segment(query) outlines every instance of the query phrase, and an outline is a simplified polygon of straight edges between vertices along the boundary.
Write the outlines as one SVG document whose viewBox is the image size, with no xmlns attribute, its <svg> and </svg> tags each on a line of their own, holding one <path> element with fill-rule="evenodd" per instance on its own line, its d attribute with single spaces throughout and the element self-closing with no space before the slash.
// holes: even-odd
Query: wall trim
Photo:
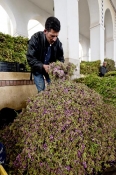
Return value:
<svg viewBox="0 0 116 175">
<path fill-rule="evenodd" d="M 0 87 L 7 86 L 13 86 L 26 85 L 33 85 L 34 83 L 33 79 L 32 81 L 30 80 L 0 80 Z"/>
</svg>

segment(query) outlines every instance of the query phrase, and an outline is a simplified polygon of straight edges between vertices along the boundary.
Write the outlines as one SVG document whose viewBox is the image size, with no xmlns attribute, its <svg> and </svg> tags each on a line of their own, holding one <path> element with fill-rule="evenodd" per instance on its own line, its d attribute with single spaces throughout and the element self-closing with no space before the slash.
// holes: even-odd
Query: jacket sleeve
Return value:
<svg viewBox="0 0 116 175">
<path fill-rule="evenodd" d="M 57 60 L 59 60 L 59 61 L 64 63 L 65 59 L 64 61 L 64 55 L 63 51 L 62 44 L 60 41 L 59 44 L 57 56 Z"/>
<path fill-rule="evenodd" d="M 42 73 L 43 69 L 43 63 L 41 61 L 40 62 L 38 58 L 39 54 L 39 46 L 38 37 L 37 39 L 36 35 L 33 35 L 29 41 L 28 43 L 27 54 L 26 55 L 28 64 L 29 64 L 32 70 L 32 72 L 38 72 Z"/>
<path fill-rule="evenodd" d="M 105 74 L 103 66 L 101 66 L 101 70 L 100 71 L 103 76 Z"/>
</svg>

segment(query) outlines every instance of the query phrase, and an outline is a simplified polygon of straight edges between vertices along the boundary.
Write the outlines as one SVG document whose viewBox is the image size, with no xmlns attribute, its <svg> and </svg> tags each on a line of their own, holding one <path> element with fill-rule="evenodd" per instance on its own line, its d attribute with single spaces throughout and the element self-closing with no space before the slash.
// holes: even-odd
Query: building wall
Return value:
<svg viewBox="0 0 116 175">
<path fill-rule="evenodd" d="M 116 46 L 116 15 L 114 10 L 109 0 L 106 0 L 104 4 L 104 17 L 105 21 L 104 22 L 105 30 L 104 34 L 105 38 L 104 42 L 105 44 L 105 50 L 104 57 L 106 57 L 114 60 L 116 65 L 116 50 L 115 52 L 116 48 L 115 50 Z"/>
<path fill-rule="evenodd" d="M 80 59 L 83 61 L 89 61 L 89 52 L 90 44 L 90 40 L 84 36 L 80 34 L 79 37 L 79 41 L 82 47 L 83 51 L 83 55 Z"/>
<path fill-rule="evenodd" d="M 18 110 L 26 107 L 26 101 L 29 97 L 33 96 L 38 93 L 35 85 L 33 81 L 30 81 L 30 73 L 26 73 L 10 72 L 0 72 L 0 109 L 1 109 L 5 107 L 14 108 L 12 109 Z"/>
<path fill-rule="evenodd" d="M 107 8 L 110 11 L 112 20 L 113 30 L 113 38 L 115 34 L 116 36 L 116 26 L 115 13 L 113 8 L 109 0 L 77 0 L 79 1 L 71 0 L 67 0 L 63 1 L 63 4 L 61 1 L 54 0 L 54 16 L 55 14 L 59 19 L 61 15 L 61 24 L 62 28 L 61 29 L 60 36 L 59 36 L 64 48 L 64 52 L 65 58 L 71 59 L 73 58 L 69 58 L 75 56 L 75 63 L 78 62 L 79 58 L 79 43 L 78 39 L 79 33 L 85 37 L 85 41 L 83 47 L 83 51 L 87 57 L 88 55 L 88 48 L 91 49 L 91 61 L 99 59 L 102 61 L 106 55 L 105 56 L 104 48 L 106 49 L 107 47 L 108 52 L 107 50 L 108 55 L 113 55 L 113 59 L 115 59 L 116 55 L 115 54 L 115 41 L 116 39 L 111 42 L 110 43 L 110 49 L 113 45 L 113 47 L 112 51 L 109 51 L 107 46 L 106 48 L 104 21 Z M 0 3 L 7 12 L 13 24 L 13 35 L 15 36 L 19 35 L 24 36 L 28 36 L 27 26 L 30 19 L 35 19 L 39 21 L 43 25 L 44 25 L 45 21 L 47 17 L 53 15 L 53 11 L 51 11 L 51 12 L 46 9 L 43 10 L 41 7 L 39 7 L 32 2 L 27 0 L 23 1 L 24 0 L 17 1 L 19 0 L 0 0 Z M 76 21 L 76 17 L 78 18 L 78 14 L 79 16 L 79 23 L 78 23 L 78 19 Z M 70 14 L 71 6 L 74 11 L 73 10 Z M 58 2 L 60 4 L 59 2 L 61 2 L 61 5 L 58 6 Z M 77 23 L 79 26 L 80 28 L 77 27 Z M 85 42 L 87 38 L 88 42 Z M 111 32 L 109 29 L 109 33 Z M 72 49 L 72 45 L 74 46 Z"/>
<path fill-rule="evenodd" d="M 11 20 L 13 24 L 13 34 L 15 36 L 19 35 L 23 36 L 28 37 L 28 30 L 27 32 L 28 23 L 30 19 L 34 19 L 35 18 L 39 20 L 42 24 L 43 25 L 47 17 L 51 15 L 52 14 L 50 14 L 36 6 L 36 5 L 27 0 L 23 1 L 24 0 L 17 1 L 19 0 L 0 0 L 0 3 L 7 12 L 7 10 L 9 7 L 8 13 Z M 8 8 L 6 8 L 7 5 Z M 14 25 L 15 22 L 16 25 Z M 11 14 L 12 12 L 12 16 Z"/>
</svg>

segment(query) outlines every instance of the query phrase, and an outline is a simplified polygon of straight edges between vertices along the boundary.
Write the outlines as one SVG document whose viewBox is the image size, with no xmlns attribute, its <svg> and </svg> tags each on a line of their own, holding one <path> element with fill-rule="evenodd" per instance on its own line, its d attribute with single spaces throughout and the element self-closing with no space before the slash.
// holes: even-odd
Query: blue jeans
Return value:
<svg viewBox="0 0 116 175">
<path fill-rule="evenodd" d="M 38 92 L 46 90 L 45 89 L 45 81 L 43 74 L 41 74 L 37 72 L 36 72 L 35 76 L 33 73 L 34 81 L 34 82 L 37 88 Z M 46 78 L 47 83 L 50 84 L 51 80 L 48 78 L 47 80 Z"/>
</svg>

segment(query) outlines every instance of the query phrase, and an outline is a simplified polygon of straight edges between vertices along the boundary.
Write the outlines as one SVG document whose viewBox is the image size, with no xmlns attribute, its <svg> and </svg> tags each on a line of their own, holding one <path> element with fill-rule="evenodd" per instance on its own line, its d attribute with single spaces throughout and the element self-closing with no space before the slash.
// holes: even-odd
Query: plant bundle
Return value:
<svg viewBox="0 0 116 175">
<path fill-rule="evenodd" d="M 54 62 L 50 64 L 49 74 L 54 82 L 56 80 L 62 80 L 60 81 L 64 80 L 62 81 L 66 80 L 70 80 L 70 79 L 73 74 L 74 70 L 76 67 L 74 64 L 69 62 L 70 63 L 64 63 L 57 61 L 58 62 Z"/>
<path fill-rule="evenodd" d="M 8 174 L 11 175 L 17 174 L 18 175 L 30 175 L 34 174 L 45 175 L 83 175 L 87 174 L 92 175 L 96 173 L 102 169 L 102 163 L 104 162 L 106 167 L 109 166 L 107 162 L 116 160 L 115 154 L 116 142 L 116 132 L 115 128 L 116 124 L 116 109 L 112 106 L 105 104 L 102 100 L 101 96 L 94 91 L 90 89 L 86 86 L 82 84 L 77 83 L 70 81 L 62 81 L 62 83 L 57 81 L 49 86 L 48 85 L 46 90 L 27 100 L 27 105 L 26 110 L 19 115 L 11 126 L 4 129 L 1 134 L 1 138 L 4 143 L 6 147 L 7 153 L 7 157 L 9 161 L 9 170 Z"/>
</svg>

